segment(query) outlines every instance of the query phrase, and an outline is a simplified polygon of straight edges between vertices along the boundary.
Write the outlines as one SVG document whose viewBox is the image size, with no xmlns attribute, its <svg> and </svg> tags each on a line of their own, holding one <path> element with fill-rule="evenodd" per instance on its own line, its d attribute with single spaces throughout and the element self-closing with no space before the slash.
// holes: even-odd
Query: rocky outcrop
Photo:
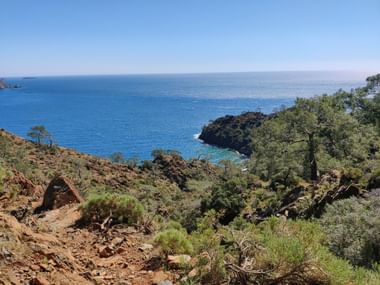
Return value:
<svg viewBox="0 0 380 285">
<path fill-rule="evenodd" d="M 157 156 L 153 162 L 158 165 L 160 169 L 167 178 L 171 181 L 175 183 L 182 189 L 184 189 L 186 185 L 186 181 L 187 179 L 186 175 L 186 171 L 188 168 L 187 162 L 180 157 L 180 156 L 173 155 L 169 155 L 163 154 L 165 155 L 161 155 Z"/>
<path fill-rule="evenodd" d="M 30 179 L 26 178 L 24 174 L 16 170 L 13 170 L 13 172 L 11 176 L 6 179 L 5 184 L 12 185 L 18 185 L 18 186 L 20 190 L 20 194 L 30 196 L 41 196 L 43 193 L 43 189 L 41 185 L 35 185 Z"/>
<path fill-rule="evenodd" d="M 216 176 L 216 167 L 206 161 L 199 160 L 195 160 L 189 161 L 183 159 L 180 155 L 176 154 L 161 154 L 157 155 L 153 161 L 154 164 L 162 173 L 168 180 L 177 184 L 179 188 L 186 191 L 187 190 L 187 181 L 193 178 L 194 174 L 201 172 L 207 174 L 208 178 L 212 178 Z"/>
<path fill-rule="evenodd" d="M 83 198 L 81 196 L 79 192 L 68 179 L 62 176 L 58 176 L 51 181 L 46 190 L 44 196 L 42 205 L 36 210 L 37 212 L 42 211 L 50 210 L 59 208 L 68 204 L 79 203 L 83 202 Z"/>
<path fill-rule="evenodd" d="M 250 156 L 252 152 L 250 145 L 251 143 L 251 138 L 253 130 L 261 125 L 264 120 L 272 116 L 273 115 L 266 115 L 260 112 L 247 112 L 237 116 L 228 115 L 217 119 L 209 124 L 203 127 L 202 132 L 198 138 L 208 144 L 214 145 L 220 147 L 233 149 L 244 155 Z"/>
</svg>

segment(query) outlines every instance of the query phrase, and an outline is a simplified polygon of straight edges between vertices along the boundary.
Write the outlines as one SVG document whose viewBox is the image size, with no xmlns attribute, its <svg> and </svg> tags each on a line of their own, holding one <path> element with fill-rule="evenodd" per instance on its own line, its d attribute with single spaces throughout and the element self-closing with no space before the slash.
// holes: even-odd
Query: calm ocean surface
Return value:
<svg viewBox="0 0 380 285">
<path fill-rule="evenodd" d="M 45 125 L 52 134 L 59 145 L 76 149 L 80 151 L 101 156 L 108 156 L 114 152 L 120 151 L 127 157 L 137 156 L 141 159 L 150 159 L 151 150 L 158 148 L 179 150 L 185 158 L 206 156 L 215 161 L 222 159 L 234 159 L 238 157 L 236 153 L 203 144 L 195 138 L 201 132 L 201 128 L 211 120 L 227 114 L 239 114 L 244 111 L 253 111 L 260 110 L 267 113 L 283 105 L 290 106 L 296 97 L 309 97 L 317 94 L 332 93 L 341 88 L 347 90 L 364 85 L 367 74 L 340 72 L 257 72 L 253 73 L 230 73 L 208 74 L 97 76 L 40 77 L 33 79 L 8 78 L 9 82 L 21 85 L 20 89 L 0 90 L 0 127 L 24 137 L 30 127 L 34 125 Z"/>
</svg>

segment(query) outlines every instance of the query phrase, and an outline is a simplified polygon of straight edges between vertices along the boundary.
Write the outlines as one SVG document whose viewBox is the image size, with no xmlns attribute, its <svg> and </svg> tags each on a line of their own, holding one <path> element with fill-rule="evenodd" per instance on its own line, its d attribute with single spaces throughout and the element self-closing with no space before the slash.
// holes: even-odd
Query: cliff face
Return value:
<svg viewBox="0 0 380 285">
<path fill-rule="evenodd" d="M 252 151 L 250 146 L 252 133 L 254 129 L 261 125 L 262 122 L 271 115 L 266 115 L 260 112 L 247 112 L 237 116 L 228 115 L 217 119 L 204 127 L 199 138 L 206 143 L 220 147 L 233 149 L 250 157 Z"/>
</svg>

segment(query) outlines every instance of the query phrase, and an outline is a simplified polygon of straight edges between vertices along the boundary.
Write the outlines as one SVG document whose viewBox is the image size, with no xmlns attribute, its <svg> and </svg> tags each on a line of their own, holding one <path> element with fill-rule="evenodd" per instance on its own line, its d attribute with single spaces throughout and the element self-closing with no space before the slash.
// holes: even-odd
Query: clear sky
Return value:
<svg viewBox="0 0 380 285">
<path fill-rule="evenodd" d="M 291 70 L 351 70 L 380 72 L 380 0 L 132 0 L 0 0 L 0 76 L 78 74 L 172 73 Z"/>
</svg>

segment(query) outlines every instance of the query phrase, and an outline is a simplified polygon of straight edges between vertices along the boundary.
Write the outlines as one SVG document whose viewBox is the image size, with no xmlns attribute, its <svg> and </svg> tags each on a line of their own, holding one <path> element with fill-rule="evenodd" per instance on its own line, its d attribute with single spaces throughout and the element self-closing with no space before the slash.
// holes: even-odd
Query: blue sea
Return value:
<svg viewBox="0 0 380 285">
<path fill-rule="evenodd" d="M 202 128 L 211 120 L 227 114 L 235 115 L 247 111 L 262 111 L 268 113 L 279 107 L 292 105 L 296 97 L 307 97 L 325 93 L 329 94 L 341 89 L 348 90 L 364 85 L 367 74 L 348 72 L 254 72 L 248 73 L 141 75 L 36 77 L 32 79 L 8 78 L 8 82 L 18 84 L 22 88 L 0 90 L 0 127 L 24 137 L 32 125 L 45 125 L 59 145 L 75 149 L 79 151 L 105 157 L 115 152 L 121 152 L 128 158 L 150 159 L 153 149 L 171 149 L 179 151 L 185 158 L 198 157 L 206 157 L 215 162 L 224 159 L 238 160 L 239 156 L 236 152 L 207 145 L 196 139 Z"/>
</svg>

